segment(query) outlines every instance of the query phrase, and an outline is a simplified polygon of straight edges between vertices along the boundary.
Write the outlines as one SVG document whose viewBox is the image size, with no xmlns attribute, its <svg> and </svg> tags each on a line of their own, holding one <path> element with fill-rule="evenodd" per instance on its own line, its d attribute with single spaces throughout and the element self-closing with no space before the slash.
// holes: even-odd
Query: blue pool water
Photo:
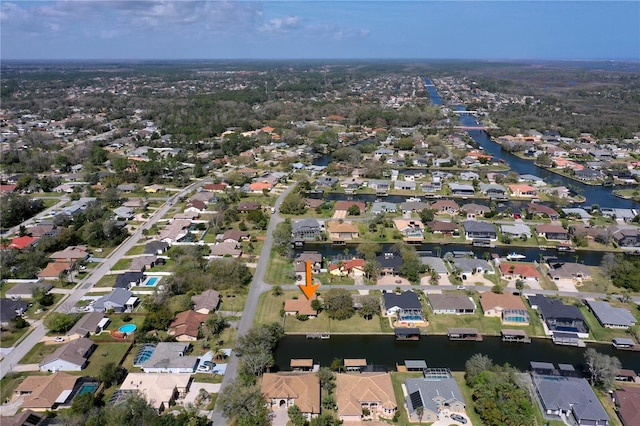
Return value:
<svg viewBox="0 0 640 426">
<path fill-rule="evenodd" d="M 423 318 L 420 316 L 414 316 L 408 315 L 410 316 L 404 316 L 400 319 L 403 321 L 421 321 Z"/>
<path fill-rule="evenodd" d="M 127 334 L 131 333 L 135 331 L 137 327 L 135 324 L 124 324 L 126 325 L 122 325 L 119 329 L 119 332 L 123 333 L 127 333 Z"/>
<path fill-rule="evenodd" d="M 82 385 L 78 391 L 76 396 L 80 396 L 86 393 L 92 393 L 97 389 L 98 385 L 99 384 L 93 383 L 86 383 Z"/>
<path fill-rule="evenodd" d="M 145 285 L 148 286 L 155 286 L 159 279 L 158 277 L 152 277 L 148 279 Z"/>
</svg>

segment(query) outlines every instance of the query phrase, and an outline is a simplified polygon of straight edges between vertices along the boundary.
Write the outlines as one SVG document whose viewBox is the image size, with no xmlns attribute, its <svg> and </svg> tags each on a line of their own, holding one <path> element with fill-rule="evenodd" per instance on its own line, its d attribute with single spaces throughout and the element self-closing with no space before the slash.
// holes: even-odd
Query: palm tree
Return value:
<svg viewBox="0 0 640 426">
<path fill-rule="evenodd" d="M 224 352 L 222 348 L 216 348 L 216 349 L 213 354 L 213 356 L 214 360 L 219 361 L 221 361 L 227 358 L 227 354 Z"/>
<path fill-rule="evenodd" d="M 421 425 L 421 421 L 424 413 L 424 408 L 421 406 L 416 409 L 416 415 L 418 416 L 419 424 L 420 425 Z"/>
<path fill-rule="evenodd" d="M 281 296 L 283 293 L 281 286 L 277 285 L 276 285 L 272 287 L 272 295 L 278 297 L 276 296 Z"/>
</svg>

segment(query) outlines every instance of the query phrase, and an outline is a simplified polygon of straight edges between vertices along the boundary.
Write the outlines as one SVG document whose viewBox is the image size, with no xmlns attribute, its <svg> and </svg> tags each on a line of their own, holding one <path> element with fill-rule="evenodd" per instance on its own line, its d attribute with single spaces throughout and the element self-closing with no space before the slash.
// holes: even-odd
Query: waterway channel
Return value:
<svg viewBox="0 0 640 426">
<path fill-rule="evenodd" d="M 487 355 L 496 363 L 501 364 L 508 363 L 522 370 L 527 370 L 530 361 L 537 361 L 572 364 L 579 368 L 584 362 L 584 348 L 568 346 L 559 346 L 552 343 L 550 339 L 533 339 L 531 344 L 501 342 L 501 337 L 485 336 L 483 342 L 450 342 L 447 336 L 422 336 L 419 341 L 396 341 L 394 337 L 389 335 L 333 335 L 328 340 L 308 339 L 304 336 L 286 336 L 279 341 L 275 356 L 276 367 L 282 370 L 288 370 L 292 358 L 310 358 L 322 366 L 329 366 L 334 358 L 365 358 L 368 364 L 385 366 L 389 369 L 395 369 L 396 364 L 401 364 L 408 359 L 425 360 L 428 366 L 434 368 L 448 368 L 455 371 L 464 370 L 464 364 L 473 354 L 480 353 Z M 640 353 L 616 350 L 612 345 L 587 343 L 587 347 L 592 347 L 601 353 L 617 357 L 625 368 L 640 371 Z"/>
</svg>

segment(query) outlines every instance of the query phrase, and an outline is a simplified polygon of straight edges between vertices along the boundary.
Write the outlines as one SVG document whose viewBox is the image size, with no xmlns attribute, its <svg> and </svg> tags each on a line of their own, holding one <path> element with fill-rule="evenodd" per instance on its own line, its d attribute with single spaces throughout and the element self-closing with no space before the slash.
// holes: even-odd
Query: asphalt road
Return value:
<svg viewBox="0 0 640 426">
<path fill-rule="evenodd" d="M 264 242 L 256 268 L 251 285 L 243 313 L 237 329 L 237 337 L 246 334 L 253 324 L 256 311 L 260 295 L 267 291 L 272 287 L 264 282 L 264 278 L 268 265 L 273 244 L 273 232 L 278 224 L 285 220 L 279 214 L 279 210 L 283 200 L 294 188 L 297 184 L 293 183 L 277 198 L 275 205 L 275 212 L 271 217 Z M 238 365 L 238 358 L 232 355 L 228 360 L 227 368 L 221 386 L 221 392 L 231 382 L 236 378 Z M 224 426 L 228 423 L 222 412 L 217 409 L 212 413 L 211 419 L 214 425 Z"/>
<path fill-rule="evenodd" d="M 208 178 L 192 184 L 173 196 L 150 217 L 147 222 L 128 238 L 107 257 L 104 260 L 88 277 L 83 280 L 75 287 L 73 292 L 56 307 L 54 311 L 65 313 L 70 313 L 72 309 L 76 304 L 106 273 L 110 271 L 112 266 L 130 250 L 138 241 L 142 235 L 142 230 L 151 226 L 164 216 L 174 204 L 177 199 L 196 189 L 211 180 Z M 46 330 L 42 320 L 38 320 L 32 326 L 32 330 L 0 363 L 0 378 L 5 377 L 13 368 L 26 354 L 30 350 L 45 336 Z"/>
</svg>

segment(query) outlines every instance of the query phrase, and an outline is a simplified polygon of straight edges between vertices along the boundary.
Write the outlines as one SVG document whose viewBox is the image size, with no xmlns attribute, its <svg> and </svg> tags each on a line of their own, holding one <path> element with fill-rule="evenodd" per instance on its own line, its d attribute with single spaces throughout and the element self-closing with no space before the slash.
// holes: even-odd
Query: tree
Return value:
<svg viewBox="0 0 640 426">
<path fill-rule="evenodd" d="M 418 418 L 419 422 L 419 425 L 421 425 L 421 421 L 424 413 L 424 409 L 423 406 L 419 406 L 416 410 L 416 414 Z"/>
<path fill-rule="evenodd" d="M 282 256 L 290 257 L 293 252 L 292 247 L 292 226 L 290 220 L 286 220 L 278 224 L 272 234 L 274 247 L 277 253 Z"/>
<path fill-rule="evenodd" d="M 483 371 L 491 369 L 493 367 L 493 363 L 492 359 L 487 356 L 483 354 L 474 354 L 470 359 L 466 361 L 465 366 L 465 378 L 468 383 L 472 382 L 476 377 L 479 374 Z"/>
<path fill-rule="evenodd" d="M 311 302 L 311 308 L 316 311 L 316 314 L 321 308 L 322 310 L 322 302 L 318 299 L 313 299 Z"/>
<path fill-rule="evenodd" d="M 370 320 L 375 315 L 379 315 L 381 309 L 380 302 L 377 296 L 371 295 L 367 295 L 361 297 L 360 301 L 362 306 L 359 311 L 363 318 Z"/>
<path fill-rule="evenodd" d="M 238 259 L 224 258 L 222 259 L 215 259 L 210 262 L 207 270 L 211 285 L 214 289 L 219 290 L 244 287 L 250 283 L 252 278 L 252 275 L 245 262 Z"/>
<path fill-rule="evenodd" d="M 599 387 L 603 389 L 609 389 L 614 385 L 616 377 L 621 367 L 621 364 L 618 358 L 599 353 L 594 348 L 588 348 L 584 353 L 586 367 L 589 374 L 591 384 Z"/>
<path fill-rule="evenodd" d="M 79 318 L 79 316 L 75 314 L 68 314 L 57 312 L 53 312 L 48 315 L 44 321 L 45 326 L 52 332 L 57 333 L 67 332 L 77 321 Z"/>
<path fill-rule="evenodd" d="M 293 426 L 304 426 L 306 423 L 306 419 L 299 407 L 297 405 L 293 405 L 288 408 L 287 412 L 289 419 Z"/>
<path fill-rule="evenodd" d="M 339 420 L 327 413 L 324 413 L 315 418 L 311 419 L 309 426 L 336 426 L 342 423 Z M 324 406 L 324 401 L 323 404 Z"/>
<path fill-rule="evenodd" d="M 274 362 L 273 357 L 270 352 L 262 351 L 257 351 L 244 354 L 241 359 L 241 371 L 249 374 L 253 376 L 261 376 L 267 368 L 273 366 Z"/>
<path fill-rule="evenodd" d="M 128 371 L 114 362 L 109 362 L 101 367 L 101 369 L 99 370 L 97 378 L 103 383 L 106 388 L 111 387 L 112 385 L 120 383 L 125 377 Z"/>
<path fill-rule="evenodd" d="M 354 204 L 355 205 L 350 206 L 347 211 L 348 215 L 355 216 L 359 216 L 361 213 L 360 207 L 359 206 Z"/>
<path fill-rule="evenodd" d="M 53 305 L 54 301 L 54 298 L 53 294 L 48 292 L 45 288 L 41 287 L 34 287 L 32 290 L 32 298 L 35 303 L 42 309 L 49 306 Z"/>
<path fill-rule="evenodd" d="M 616 256 L 614 253 L 608 252 L 603 255 L 601 262 L 601 268 L 605 275 L 611 276 L 615 270 L 617 262 Z"/>
<path fill-rule="evenodd" d="M 523 279 L 517 279 L 515 283 L 515 286 L 517 290 L 522 291 L 524 288 L 525 283 Z"/>
<path fill-rule="evenodd" d="M 225 387 L 219 395 L 217 401 L 217 406 L 223 413 L 226 417 L 235 421 L 242 425 L 268 426 L 270 423 L 268 419 L 268 411 L 264 397 L 260 388 L 253 386 L 247 386 L 238 379 L 236 379 Z"/>
<path fill-rule="evenodd" d="M 320 382 L 321 387 L 326 394 L 331 394 L 335 387 L 335 379 L 336 377 L 331 368 L 321 367 L 317 373 L 318 378 Z"/>
<path fill-rule="evenodd" d="M 330 368 L 331 371 L 340 372 L 342 371 L 344 367 L 343 360 L 340 358 L 334 358 L 331 363 L 329 368 Z"/>
<path fill-rule="evenodd" d="M 363 271 L 364 271 L 368 279 L 376 278 L 377 277 L 380 270 L 380 263 L 375 260 L 371 260 L 373 261 L 366 261 L 363 267 Z"/>
<path fill-rule="evenodd" d="M 203 331 L 204 331 L 214 337 L 220 335 L 229 324 L 226 318 L 219 314 L 210 314 L 203 326 Z"/>
<path fill-rule="evenodd" d="M 282 295 L 283 293 L 281 286 L 277 285 L 276 285 L 272 287 L 272 292 L 271 290 L 272 295 L 277 297 Z"/>
<path fill-rule="evenodd" d="M 377 254 L 382 251 L 382 246 L 377 243 L 368 241 L 357 245 L 356 252 L 366 260 L 370 262 L 375 260 Z"/>
<path fill-rule="evenodd" d="M 353 300 L 351 295 L 347 290 L 341 289 L 332 289 L 324 294 L 324 309 L 330 318 L 340 320 L 344 320 L 349 318 L 354 315 L 355 309 L 353 306 Z"/>
<path fill-rule="evenodd" d="M 419 213 L 422 222 L 426 225 L 428 222 L 432 222 L 435 218 L 436 211 L 433 209 L 429 208 L 425 208 Z"/>
</svg>

